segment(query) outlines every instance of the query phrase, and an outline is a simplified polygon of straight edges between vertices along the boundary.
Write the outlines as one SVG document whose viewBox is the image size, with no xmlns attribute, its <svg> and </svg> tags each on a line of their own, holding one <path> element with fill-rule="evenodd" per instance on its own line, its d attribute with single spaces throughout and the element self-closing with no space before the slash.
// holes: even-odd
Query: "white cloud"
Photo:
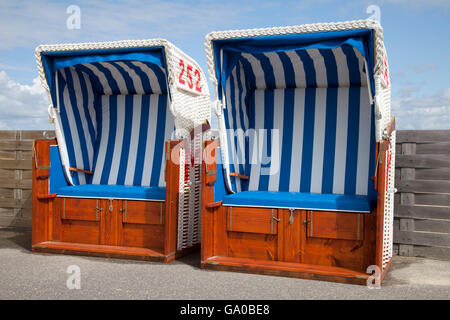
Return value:
<svg viewBox="0 0 450 320">
<path fill-rule="evenodd" d="M 11 79 L 3 69 L 0 72 L 0 130 L 52 129 L 52 127 L 48 122 L 47 107 L 48 109 L 48 100 L 46 92 L 42 87 L 38 77 L 35 78 L 32 85 L 23 85 Z"/>
<path fill-rule="evenodd" d="M 417 90 L 412 86 L 410 91 L 407 87 L 403 89 L 399 97 L 392 99 L 392 112 L 396 117 L 396 121 L 398 129 L 414 129 L 418 130 L 433 129 L 450 129 L 450 87 L 444 90 L 439 91 L 433 94 L 418 97 L 413 93 Z"/>
</svg>

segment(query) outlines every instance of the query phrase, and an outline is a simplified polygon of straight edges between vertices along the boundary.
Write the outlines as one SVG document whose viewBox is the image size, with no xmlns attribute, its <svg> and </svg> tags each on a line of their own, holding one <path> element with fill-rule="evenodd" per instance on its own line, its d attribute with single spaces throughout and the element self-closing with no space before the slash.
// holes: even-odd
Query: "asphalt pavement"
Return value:
<svg viewBox="0 0 450 320">
<path fill-rule="evenodd" d="M 31 252 L 31 234 L 30 230 L 0 228 L 0 299 L 229 299 L 417 299 L 450 299 L 450 261 L 443 261 L 420 258 L 394 256 L 391 269 L 380 289 L 370 289 L 364 286 L 341 284 L 328 282 L 230 272 L 201 270 L 199 252 L 194 253 L 172 263 L 166 264 L 115 259 L 36 253 Z M 73 277 L 79 271 L 80 282 L 76 282 Z"/>
</svg>

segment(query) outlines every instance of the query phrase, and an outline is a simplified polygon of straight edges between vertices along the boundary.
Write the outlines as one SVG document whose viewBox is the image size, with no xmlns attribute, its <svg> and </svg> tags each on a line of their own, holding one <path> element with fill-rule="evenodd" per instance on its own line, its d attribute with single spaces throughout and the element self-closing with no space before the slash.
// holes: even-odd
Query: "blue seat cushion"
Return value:
<svg viewBox="0 0 450 320">
<path fill-rule="evenodd" d="M 225 196 L 223 199 L 223 205 L 230 206 L 262 207 L 277 208 L 287 208 L 311 210 L 334 211 L 367 212 L 371 212 L 371 209 L 375 207 L 377 200 L 368 196 L 358 195 L 319 194 L 313 193 L 287 192 L 255 191 L 244 191 Z"/>
<path fill-rule="evenodd" d="M 85 185 L 69 186 L 57 188 L 57 196 L 77 197 L 86 198 L 101 198 L 126 199 L 147 200 L 164 201 L 166 197 L 166 188 L 160 187 L 122 186 L 124 185 L 105 185 L 87 184 Z"/>
</svg>

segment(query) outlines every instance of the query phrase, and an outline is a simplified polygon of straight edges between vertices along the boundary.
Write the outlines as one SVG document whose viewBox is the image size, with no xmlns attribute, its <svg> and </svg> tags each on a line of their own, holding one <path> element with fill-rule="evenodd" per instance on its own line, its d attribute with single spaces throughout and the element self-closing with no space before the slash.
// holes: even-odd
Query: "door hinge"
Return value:
<svg viewBox="0 0 450 320">
<path fill-rule="evenodd" d="M 170 142 L 166 142 L 166 161 L 169 161 L 170 159 L 170 155 L 171 151 L 170 146 Z"/>
<path fill-rule="evenodd" d="M 63 219 L 65 219 L 65 204 L 66 198 L 63 198 Z"/>
<path fill-rule="evenodd" d="M 107 200 L 111 201 L 110 202 L 109 207 L 109 212 L 111 212 L 112 214 L 113 210 L 113 200 L 115 200 L 111 198 Z"/>
<path fill-rule="evenodd" d="M 290 213 L 289 224 L 292 225 L 294 221 L 294 215 L 295 209 L 291 208 L 289 208 Z"/>
<path fill-rule="evenodd" d="M 123 206 L 120 210 L 119 208 L 119 211 L 124 214 L 123 217 L 123 222 L 126 222 L 127 220 L 127 200 L 124 200 L 124 209 Z"/>
<path fill-rule="evenodd" d="M 357 240 L 360 240 L 360 236 L 361 220 L 361 215 L 359 214 L 357 214 Z"/>
<path fill-rule="evenodd" d="M 272 209 L 271 225 L 271 234 L 274 234 L 274 221 L 278 222 L 282 221 L 276 217 L 275 216 L 275 209 Z"/>
<path fill-rule="evenodd" d="M 103 208 L 99 207 L 98 202 L 99 204 L 99 199 L 96 199 L 96 221 L 100 220 L 98 218 L 98 213 L 102 211 L 102 209 Z"/>
</svg>

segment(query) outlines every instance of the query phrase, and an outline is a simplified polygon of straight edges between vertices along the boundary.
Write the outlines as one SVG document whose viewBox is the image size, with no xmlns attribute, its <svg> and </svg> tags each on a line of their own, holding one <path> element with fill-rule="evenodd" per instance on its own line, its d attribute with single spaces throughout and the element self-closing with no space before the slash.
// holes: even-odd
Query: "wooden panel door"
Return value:
<svg viewBox="0 0 450 320">
<path fill-rule="evenodd" d="M 105 199 L 100 200 L 102 203 L 101 217 L 100 232 L 100 244 L 105 245 L 117 246 L 120 245 L 121 239 L 121 217 L 120 213 L 121 205 L 122 200 Z"/>
<path fill-rule="evenodd" d="M 364 254 L 366 250 L 364 243 L 364 238 L 366 237 L 364 225 L 364 214 L 342 212 L 308 211 L 307 215 L 306 234 L 306 238 L 304 246 L 304 256 L 303 263 L 347 268 L 358 271 L 364 271 L 365 263 L 365 259 Z"/>
<path fill-rule="evenodd" d="M 103 201 L 101 200 L 80 198 L 66 198 L 57 198 L 57 215 L 54 224 L 54 240 L 59 240 L 63 242 L 94 244 L 101 244 L 102 214 Z"/>
<path fill-rule="evenodd" d="M 275 209 L 251 208 L 229 207 L 228 211 L 227 226 L 227 231 L 243 232 L 261 234 L 278 234 L 277 221 L 277 210 Z"/>
<path fill-rule="evenodd" d="M 227 244 L 227 256 L 231 257 L 246 258 L 274 261 L 278 260 L 278 209 L 234 207 L 225 207 L 224 214 L 226 216 L 227 236 L 226 242 Z"/>
<path fill-rule="evenodd" d="M 364 214 L 354 213 L 328 212 L 316 212 L 312 211 L 308 213 L 308 221 L 307 236 L 310 238 L 314 237 L 317 238 L 333 239 L 354 240 L 362 240 L 364 233 Z"/>
<path fill-rule="evenodd" d="M 162 251 L 164 244 L 164 226 L 165 202 L 159 202 L 124 200 L 104 199 L 69 198 L 57 198 L 58 208 L 54 231 L 54 240 L 65 242 L 114 246 L 121 246 L 145 248 Z"/>
<path fill-rule="evenodd" d="M 58 211 L 59 219 L 55 223 L 55 230 L 60 230 L 58 235 L 54 236 L 54 240 L 59 240 L 63 242 L 104 245 L 110 245 L 115 246 L 120 245 L 120 235 L 121 219 L 119 208 L 121 200 L 98 199 L 78 198 L 63 198 L 57 198 L 58 202 Z"/>
<path fill-rule="evenodd" d="M 280 209 L 279 212 L 280 221 L 279 226 L 279 260 L 286 262 L 295 262 L 299 263 L 303 262 L 305 235 L 305 222 L 306 212 L 303 210 L 296 210 Z"/>
<path fill-rule="evenodd" d="M 121 246 L 146 248 L 162 252 L 164 245 L 164 224 L 165 202 L 145 201 L 121 200 L 120 215 L 119 231 L 121 236 L 120 241 Z"/>
</svg>

